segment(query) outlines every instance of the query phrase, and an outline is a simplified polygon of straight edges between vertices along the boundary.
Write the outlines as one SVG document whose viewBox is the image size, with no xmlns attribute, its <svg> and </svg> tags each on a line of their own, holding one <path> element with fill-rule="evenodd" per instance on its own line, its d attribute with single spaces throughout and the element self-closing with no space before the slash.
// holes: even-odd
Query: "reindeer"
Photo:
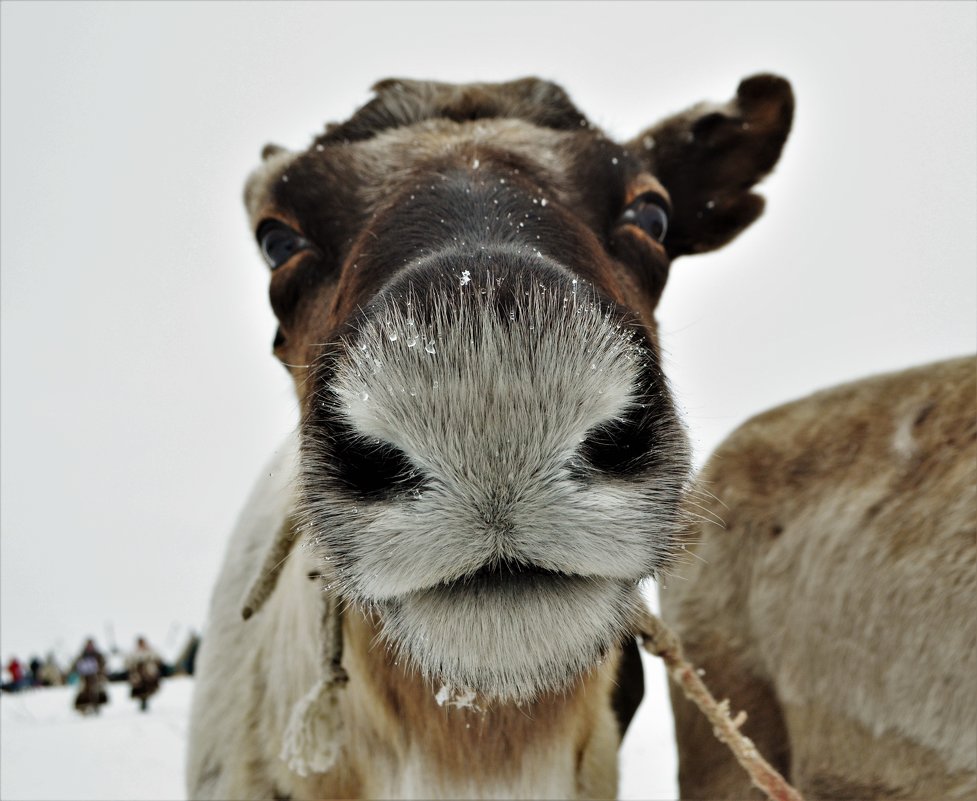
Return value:
<svg viewBox="0 0 977 801">
<path fill-rule="evenodd" d="M 243 511 L 215 591 L 199 656 L 188 757 L 188 792 L 195 798 L 479 797 L 597 798 L 617 794 L 616 751 L 644 690 L 632 627 L 641 607 L 639 581 L 659 575 L 674 555 L 685 518 L 680 501 L 691 470 L 686 436 L 663 375 L 654 312 L 674 258 L 719 248 L 760 216 L 764 202 L 751 188 L 776 165 L 791 124 L 794 102 L 788 82 L 768 74 L 742 80 L 731 102 L 693 106 L 619 145 L 589 123 L 558 85 L 535 79 L 469 86 L 387 79 L 374 87 L 375 97 L 343 124 L 332 124 L 302 153 L 268 145 L 245 190 L 246 207 L 270 275 L 270 301 L 280 324 L 272 348 L 294 380 L 302 415 L 298 435 L 278 454 Z"/>
<path fill-rule="evenodd" d="M 678 575 L 661 591 L 663 616 L 681 636 L 687 657 L 702 669 L 713 692 L 748 712 L 743 731 L 806 798 L 973 798 L 977 789 L 977 421 L 977 365 L 973 358 L 962 358 L 850 383 L 769 411 L 743 424 L 713 455 L 698 480 L 702 516 L 726 523 L 723 528 L 704 520 L 694 527 L 694 560 L 673 569 Z M 672 697 L 680 760 L 679 778 L 682 798 L 756 798 L 744 774 L 695 709 L 673 688 Z"/>
</svg>

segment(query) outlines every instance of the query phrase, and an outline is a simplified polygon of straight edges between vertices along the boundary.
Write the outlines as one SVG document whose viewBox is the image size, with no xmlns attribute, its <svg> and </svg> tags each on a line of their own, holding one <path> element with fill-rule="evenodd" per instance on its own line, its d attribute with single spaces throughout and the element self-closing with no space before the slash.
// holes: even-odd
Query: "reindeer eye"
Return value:
<svg viewBox="0 0 977 801">
<path fill-rule="evenodd" d="M 666 235 L 668 224 L 668 215 L 665 201 L 655 193 L 648 193 L 639 196 L 631 202 L 621 217 L 621 223 L 636 225 L 658 242 L 662 242 Z"/>
<path fill-rule="evenodd" d="M 273 270 L 284 264 L 295 254 L 311 247 L 311 243 L 294 230 L 277 220 L 266 220 L 259 225 L 256 236 L 263 256 L 269 267 Z"/>
</svg>

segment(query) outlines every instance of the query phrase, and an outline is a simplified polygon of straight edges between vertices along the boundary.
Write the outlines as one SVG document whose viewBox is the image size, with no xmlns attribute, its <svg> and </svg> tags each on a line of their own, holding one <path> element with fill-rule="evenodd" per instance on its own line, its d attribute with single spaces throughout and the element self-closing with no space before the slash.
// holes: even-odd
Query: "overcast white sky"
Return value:
<svg viewBox="0 0 977 801">
<path fill-rule="evenodd" d="M 209 594 L 236 514 L 266 458 L 297 421 L 291 385 L 269 351 L 275 325 L 266 300 L 266 277 L 239 203 L 243 182 L 266 140 L 303 148 L 328 120 L 342 119 L 367 98 L 372 82 L 393 75 L 454 81 L 507 79 L 532 74 L 557 80 L 595 122 L 621 138 L 697 100 L 726 100 L 744 75 L 771 70 L 792 80 L 798 103 L 795 128 L 776 173 L 764 184 L 768 213 L 725 251 L 676 261 L 659 315 L 669 367 L 701 460 L 731 429 L 755 412 L 842 380 L 975 351 L 977 341 L 977 3 L 713 3 L 163 3 L 2 2 L 0 60 L 0 267 L 0 657 L 76 647 L 89 632 L 104 643 L 108 623 L 124 647 L 140 632 L 161 645 L 204 623 Z"/>
</svg>

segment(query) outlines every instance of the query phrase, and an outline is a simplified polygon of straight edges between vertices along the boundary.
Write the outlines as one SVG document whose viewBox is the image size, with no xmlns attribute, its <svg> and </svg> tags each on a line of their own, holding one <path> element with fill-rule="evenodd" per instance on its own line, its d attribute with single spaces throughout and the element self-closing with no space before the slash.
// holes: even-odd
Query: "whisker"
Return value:
<svg viewBox="0 0 977 801">
<path fill-rule="evenodd" d="M 686 513 L 694 519 L 704 522 L 711 523 L 725 529 L 726 525 L 726 521 L 709 508 L 698 503 L 691 503 L 686 499 L 686 504 L 702 511 L 700 512 L 693 512 L 687 508 Z"/>
</svg>

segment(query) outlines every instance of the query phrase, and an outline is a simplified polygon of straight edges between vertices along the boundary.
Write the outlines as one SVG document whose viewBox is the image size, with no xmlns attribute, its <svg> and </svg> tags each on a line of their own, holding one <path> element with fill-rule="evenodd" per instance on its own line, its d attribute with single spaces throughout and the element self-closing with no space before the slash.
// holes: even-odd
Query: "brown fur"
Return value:
<svg viewBox="0 0 977 801">
<path fill-rule="evenodd" d="M 689 658 L 704 668 L 713 691 L 750 715 L 743 730 L 808 798 L 943 798 L 971 796 L 977 788 L 977 627 L 973 610 L 977 594 L 977 385 L 974 359 L 964 358 L 868 379 L 823 392 L 763 414 L 742 426 L 716 451 L 700 478 L 708 513 L 725 520 L 725 529 L 704 522 L 694 532 L 696 560 L 683 566 L 662 595 L 663 613 L 682 635 Z M 688 703 L 673 693 L 683 798 L 744 798 L 752 794 L 744 776 Z"/>
</svg>

